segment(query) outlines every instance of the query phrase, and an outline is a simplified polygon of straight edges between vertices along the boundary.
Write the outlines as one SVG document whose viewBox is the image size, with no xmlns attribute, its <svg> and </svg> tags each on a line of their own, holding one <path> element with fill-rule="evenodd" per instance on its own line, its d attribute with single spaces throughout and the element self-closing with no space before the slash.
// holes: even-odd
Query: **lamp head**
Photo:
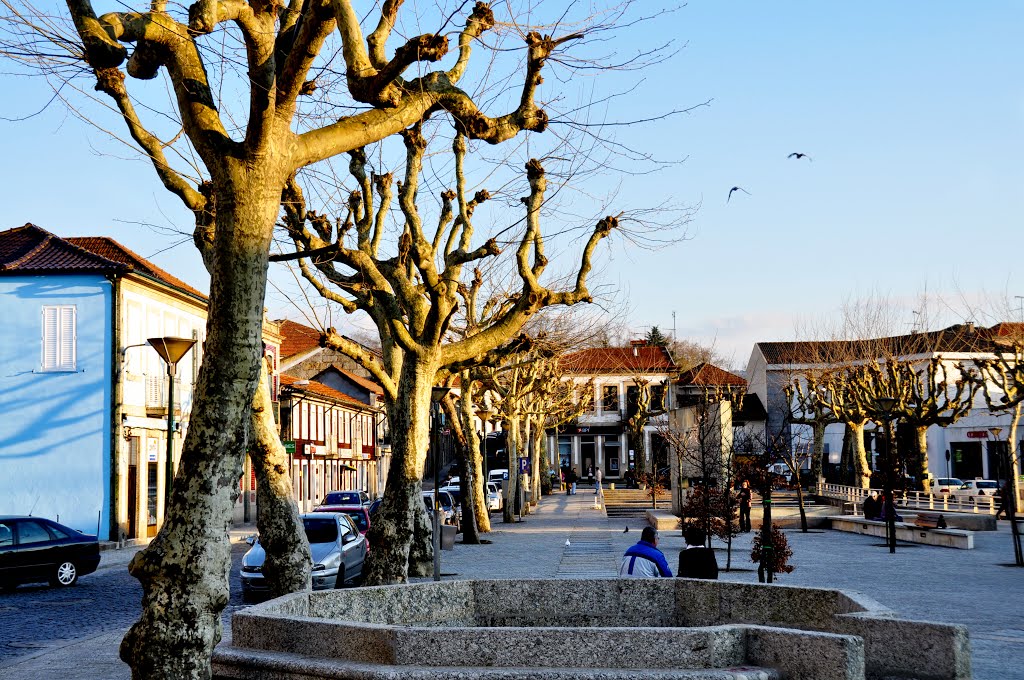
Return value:
<svg viewBox="0 0 1024 680">
<path fill-rule="evenodd" d="M 875 400 L 875 405 L 878 410 L 885 414 L 890 414 L 893 410 L 897 401 L 894 397 L 880 397 Z"/>
<path fill-rule="evenodd" d="M 445 386 L 436 386 L 431 388 L 431 398 L 432 402 L 438 403 L 444 400 L 450 392 L 452 388 Z"/>
<path fill-rule="evenodd" d="M 176 365 L 181 359 L 197 342 L 193 339 L 168 336 L 164 337 L 148 338 L 147 341 L 158 353 L 165 362 L 172 365 Z"/>
</svg>

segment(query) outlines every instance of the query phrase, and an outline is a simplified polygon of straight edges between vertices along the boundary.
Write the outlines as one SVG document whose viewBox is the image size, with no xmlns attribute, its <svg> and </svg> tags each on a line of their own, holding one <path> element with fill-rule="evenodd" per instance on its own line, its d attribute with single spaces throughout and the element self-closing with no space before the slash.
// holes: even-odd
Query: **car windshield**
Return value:
<svg viewBox="0 0 1024 680">
<path fill-rule="evenodd" d="M 346 512 L 345 514 L 352 520 L 361 533 L 365 533 L 368 529 L 368 523 L 365 514 L 360 512 Z"/>
<path fill-rule="evenodd" d="M 337 521 L 333 518 L 304 518 L 303 522 L 309 544 L 329 543 L 336 542 L 338 535 Z"/>
<path fill-rule="evenodd" d="M 994 481 L 978 481 L 977 484 L 978 488 L 987 489 L 994 489 L 998 488 L 998 484 Z"/>
<path fill-rule="evenodd" d="M 354 491 L 342 491 L 340 492 L 331 492 L 326 495 L 322 505 L 360 505 L 361 501 L 359 493 Z"/>
<path fill-rule="evenodd" d="M 451 509 L 451 497 L 445 492 L 441 492 L 439 495 L 439 504 L 442 509 L 446 511 Z M 432 508 L 434 500 L 432 493 L 424 494 L 424 502 L 428 509 Z"/>
<path fill-rule="evenodd" d="M 450 488 L 444 489 L 453 499 L 455 503 L 461 503 L 461 489 L 457 488 Z M 442 505 L 444 502 L 444 496 L 442 496 Z"/>
</svg>

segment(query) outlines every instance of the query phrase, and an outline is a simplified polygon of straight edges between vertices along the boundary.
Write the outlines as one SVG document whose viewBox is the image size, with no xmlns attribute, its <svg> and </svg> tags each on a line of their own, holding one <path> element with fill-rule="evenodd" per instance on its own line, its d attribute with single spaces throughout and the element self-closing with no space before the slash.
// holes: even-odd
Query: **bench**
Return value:
<svg viewBox="0 0 1024 680">
<path fill-rule="evenodd" d="M 919 512 L 914 521 L 914 525 L 920 528 L 929 529 L 947 529 L 947 522 L 941 513 L 937 513 Z"/>
<path fill-rule="evenodd" d="M 911 523 L 897 522 L 895 526 L 897 540 L 928 545 L 969 550 L 974 548 L 974 539 L 972 531 L 956 529 L 932 529 L 924 530 Z M 879 520 L 868 520 L 858 516 L 833 516 L 829 518 L 833 530 L 843 531 L 878 537 L 886 537 L 886 523 Z"/>
</svg>

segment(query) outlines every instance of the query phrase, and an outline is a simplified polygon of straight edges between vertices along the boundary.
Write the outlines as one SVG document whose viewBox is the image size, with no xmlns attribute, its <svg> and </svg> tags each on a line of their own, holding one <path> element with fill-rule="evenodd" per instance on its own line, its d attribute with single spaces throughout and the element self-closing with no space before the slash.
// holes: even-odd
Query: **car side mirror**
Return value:
<svg viewBox="0 0 1024 680">
<path fill-rule="evenodd" d="M 250 546 L 254 546 L 254 544 L 258 542 L 258 539 L 256 535 L 251 535 L 245 538 L 245 542 Z"/>
</svg>

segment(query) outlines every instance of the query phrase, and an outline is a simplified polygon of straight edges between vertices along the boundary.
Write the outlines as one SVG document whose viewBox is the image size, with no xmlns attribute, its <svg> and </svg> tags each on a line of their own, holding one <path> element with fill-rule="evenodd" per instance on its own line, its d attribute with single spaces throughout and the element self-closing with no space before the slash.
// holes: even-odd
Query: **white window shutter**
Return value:
<svg viewBox="0 0 1024 680">
<path fill-rule="evenodd" d="M 57 346 L 58 348 L 58 308 L 51 306 L 44 306 L 42 309 L 42 341 L 41 364 L 42 370 L 46 371 L 55 369 L 57 365 L 58 355 Z"/>
<path fill-rule="evenodd" d="M 59 354 L 59 366 L 61 370 L 74 371 L 76 367 L 76 308 L 72 306 L 62 306 L 60 310 L 60 326 L 59 333 L 60 337 Z"/>
</svg>

